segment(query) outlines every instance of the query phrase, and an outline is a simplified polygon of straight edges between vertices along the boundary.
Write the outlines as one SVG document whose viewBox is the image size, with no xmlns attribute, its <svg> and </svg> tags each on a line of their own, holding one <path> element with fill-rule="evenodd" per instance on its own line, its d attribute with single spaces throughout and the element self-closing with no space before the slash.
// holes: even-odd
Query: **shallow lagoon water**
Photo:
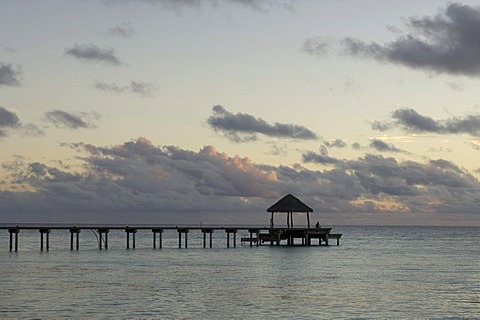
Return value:
<svg viewBox="0 0 480 320">
<path fill-rule="evenodd" d="M 137 233 L 136 249 L 125 250 L 125 233 L 121 231 L 109 232 L 109 250 L 98 250 L 96 240 L 92 233 L 82 230 L 79 251 L 69 251 L 70 237 L 68 231 L 51 231 L 49 252 L 40 252 L 38 231 L 22 231 L 19 235 L 19 252 L 8 252 L 8 232 L 4 229 L 0 235 L 0 318 L 140 318 L 169 319 L 187 318 L 220 319 L 230 318 L 277 319 L 399 318 L 458 319 L 480 319 L 480 228 L 454 227 L 337 227 L 332 230 L 344 234 L 339 246 L 285 247 L 271 246 L 226 248 L 226 234 L 218 232 L 214 234 L 214 248 L 203 249 L 201 233 L 189 232 L 189 249 L 178 249 L 178 238 L 176 232 L 164 232 L 163 249 L 152 249 L 152 232 L 143 231 Z"/>
</svg>

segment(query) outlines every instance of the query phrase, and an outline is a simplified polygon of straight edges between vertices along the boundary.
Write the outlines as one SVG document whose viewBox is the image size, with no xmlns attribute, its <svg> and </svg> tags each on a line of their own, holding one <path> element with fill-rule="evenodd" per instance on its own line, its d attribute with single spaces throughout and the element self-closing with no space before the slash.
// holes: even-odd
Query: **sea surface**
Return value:
<svg viewBox="0 0 480 320">
<path fill-rule="evenodd" d="M 109 250 L 99 250 L 96 238 L 92 232 L 85 230 L 80 234 L 80 251 L 70 251 L 70 235 L 68 231 L 53 230 L 50 236 L 50 251 L 40 251 L 38 230 L 21 231 L 19 235 L 19 252 L 9 252 L 9 236 L 7 230 L 0 230 L 0 319 L 30 318 L 53 319 L 104 319 L 373 319 L 480 319 L 480 227 L 358 227 L 336 226 L 331 232 L 344 233 L 339 245 L 303 247 L 269 246 L 252 247 L 240 245 L 241 232 L 237 236 L 237 248 L 226 248 L 226 235 L 222 232 L 214 233 L 213 248 L 202 248 L 202 234 L 198 231 L 191 231 L 188 236 L 188 248 L 178 249 L 178 235 L 174 230 L 163 233 L 163 248 L 153 250 L 151 231 L 139 231 L 136 236 L 136 249 L 126 250 L 125 231 L 109 231 Z"/>
</svg>

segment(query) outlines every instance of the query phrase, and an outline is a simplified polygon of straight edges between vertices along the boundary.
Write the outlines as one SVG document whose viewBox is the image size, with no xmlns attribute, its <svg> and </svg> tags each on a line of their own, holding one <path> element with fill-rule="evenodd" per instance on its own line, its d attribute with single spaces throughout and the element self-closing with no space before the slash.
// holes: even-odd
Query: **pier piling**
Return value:
<svg viewBox="0 0 480 320">
<path fill-rule="evenodd" d="M 102 242 L 104 243 L 104 247 L 107 251 L 108 247 L 108 237 L 109 229 L 105 228 L 99 228 L 97 230 L 99 237 L 99 248 L 101 251 L 102 247 Z"/>
<path fill-rule="evenodd" d="M 46 228 L 41 228 L 39 229 L 40 237 L 40 250 L 43 251 L 44 251 L 44 235 L 45 233 L 46 241 L 45 245 L 46 247 L 46 251 L 49 251 L 49 239 L 50 229 Z"/>
<path fill-rule="evenodd" d="M 79 234 L 81 230 L 78 228 L 74 227 L 69 229 L 70 231 L 70 250 L 74 250 L 74 235 L 76 235 L 76 250 L 79 250 Z"/>
<path fill-rule="evenodd" d="M 224 230 L 227 234 L 227 248 L 231 247 L 230 246 L 230 234 L 233 234 L 233 243 L 234 249 L 236 246 L 236 233 L 239 231 L 236 229 L 228 228 Z"/>
<path fill-rule="evenodd" d="M 203 234 L 203 248 L 206 248 L 206 235 L 208 232 L 209 236 L 209 247 L 212 248 L 212 235 L 214 231 L 212 228 L 205 228 L 201 230 Z"/>
<path fill-rule="evenodd" d="M 9 247 L 9 251 L 12 252 L 13 246 L 12 240 L 15 239 L 14 250 L 16 252 L 18 252 L 18 234 L 20 230 L 18 227 L 16 228 L 10 228 L 8 229 L 10 237 Z"/>
<path fill-rule="evenodd" d="M 188 248 L 188 243 L 187 236 L 189 232 L 189 229 L 183 228 L 178 228 L 177 231 L 179 235 L 179 248 L 181 248 L 181 244 L 182 232 L 185 236 L 185 248 Z"/>
<path fill-rule="evenodd" d="M 135 235 L 137 231 L 137 229 L 133 228 L 127 226 L 125 230 L 127 238 L 127 249 L 130 249 L 130 234 L 132 234 L 132 248 L 135 249 Z"/>
<path fill-rule="evenodd" d="M 163 229 L 159 228 L 154 228 L 153 230 L 152 228 L 153 238 L 153 248 L 156 249 L 156 237 L 158 233 L 159 239 L 159 247 L 161 250 L 162 246 L 162 237 Z"/>
</svg>

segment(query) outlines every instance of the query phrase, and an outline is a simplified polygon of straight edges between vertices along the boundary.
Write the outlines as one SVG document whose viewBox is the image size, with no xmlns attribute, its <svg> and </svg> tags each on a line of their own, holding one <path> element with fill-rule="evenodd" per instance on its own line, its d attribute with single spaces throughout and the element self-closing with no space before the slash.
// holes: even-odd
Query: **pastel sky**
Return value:
<svg viewBox="0 0 480 320">
<path fill-rule="evenodd" d="M 449 2 L 445 1 L 325 0 L 2 0 L 0 10 L 0 223 L 50 222 L 67 223 L 103 222 L 107 223 L 268 224 L 267 208 L 287 193 L 294 194 L 315 210 L 312 217 L 323 225 L 352 224 L 421 225 L 480 225 L 480 36 L 480 8 L 477 1 Z"/>
</svg>

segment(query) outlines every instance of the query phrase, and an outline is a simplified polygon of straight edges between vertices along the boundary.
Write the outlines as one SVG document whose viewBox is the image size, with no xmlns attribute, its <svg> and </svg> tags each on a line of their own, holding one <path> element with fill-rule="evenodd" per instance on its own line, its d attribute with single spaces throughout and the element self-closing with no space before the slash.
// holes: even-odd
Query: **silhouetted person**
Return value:
<svg viewBox="0 0 480 320">
<path fill-rule="evenodd" d="M 317 229 L 320 228 L 320 225 L 318 221 L 317 221 L 316 225 L 315 225 Z"/>
</svg>

